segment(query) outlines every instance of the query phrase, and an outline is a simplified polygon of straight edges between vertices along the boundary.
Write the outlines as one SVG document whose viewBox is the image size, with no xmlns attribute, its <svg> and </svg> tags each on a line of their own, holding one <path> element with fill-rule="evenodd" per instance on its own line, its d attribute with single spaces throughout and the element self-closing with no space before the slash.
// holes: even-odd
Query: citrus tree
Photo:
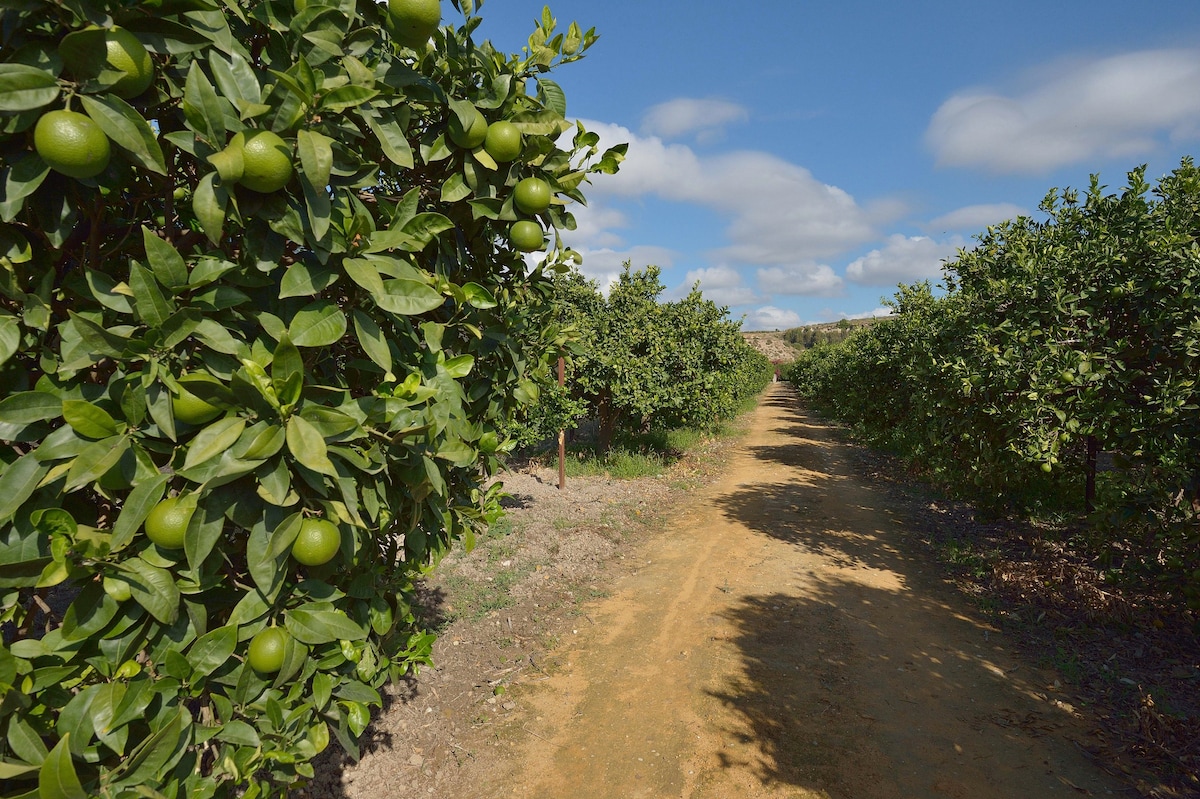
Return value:
<svg viewBox="0 0 1200 799">
<path fill-rule="evenodd" d="M 618 429 L 641 433 L 654 426 L 663 429 L 682 427 L 710 428 L 735 414 L 746 400 L 758 393 L 771 379 L 774 370 L 769 360 L 742 339 L 739 322 L 728 318 L 727 309 L 705 299 L 697 286 L 681 300 L 662 302 L 663 287 L 658 266 L 635 271 L 628 263 L 605 297 L 595 283 L 574 270 L 555 279 L 556 318 L 573 334 L 568 350 L 566 387 L 560 392 L 555 383 L 542 388 L 547 400 L 524 415 L 533 441 L 571 424 L 579 416 L 591 415 L 599 422 L 599 449 L 607 452 Z"/>
<path fill-rule="evenodd" d="M 413 581 L 461 537 L 468 543 L 499 511 L 496 488 L 486 482 L 513 410 L 536 399 L 536 381 L 563 336 L 550 314 L 550 274 L 574 256 L 558 242 L 590 173 L 616 171 L 624 148 L 600 152 L 597 135 L 567 123 L 564 93 L 545 73 L 581 57 L 597 37 L 573 24 L 561 32 L 547 9 L 520 56 L 474 40 L 480 2 L 313 0 L 15 0 L 0 10 L 0 624 L 0 791 L 11 798 L 272 796 L 312 774 L 311 759 L 335 738 L 352 755 L 384 685 L 428 661 L 432 637 L 417 627 L 411 608 Z"/>
<path fill-rule="evenodd" d="M 1040 205 L 1045 218 L 1019 217 L 988 229 L 973 247 L 947 266 L 945 294 L 935 297 L 929 284 L 901 288 L 893 304 L 896 315 L 854 335 L 844 345 L 805 352 L 789 375 L 818 405 L 853 424 L 875 442 L 890 447 L 998 509 L 1041 504 L 1087 517 L 1100 555 L 1132 576 L 1152 574 L 1200 609 L 1200 381 L 1196 380 L 1200 357 L 1200 171 L 1189 158 L 1152 188 L 1142 167 L 1131 172 L 1122 190 L 1108 193 L 1095 176 L 1086 192 L 1052 190 Z"/>
</svg>

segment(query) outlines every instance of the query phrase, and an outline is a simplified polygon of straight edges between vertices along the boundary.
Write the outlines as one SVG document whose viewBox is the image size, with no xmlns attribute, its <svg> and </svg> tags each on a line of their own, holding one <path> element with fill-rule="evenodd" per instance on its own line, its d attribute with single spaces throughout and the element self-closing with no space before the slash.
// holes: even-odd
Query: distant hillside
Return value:
<svg viewBox="0 0 1200 799">
<path fill-rule="evenodd" d="M 832 343 L 837 343 L 844 340 L 857 330 L 874 323 L 877 319 L 871 318 L 864 319 L 846 319 L 835 322 L 803 326 L 789 329 L 779 334 L 785 342 L 799 350 L 806 350 L 819 344 Z"/>
<path fill-rule="evenodd" d="M 785 340 L 783 332 L 775 331 L 773 332 L 742 332 L 744 339 L 753 347 L 764 354 L 773 362 L 790 362 L 795 360 L 798 350 Z"/>
</svg>

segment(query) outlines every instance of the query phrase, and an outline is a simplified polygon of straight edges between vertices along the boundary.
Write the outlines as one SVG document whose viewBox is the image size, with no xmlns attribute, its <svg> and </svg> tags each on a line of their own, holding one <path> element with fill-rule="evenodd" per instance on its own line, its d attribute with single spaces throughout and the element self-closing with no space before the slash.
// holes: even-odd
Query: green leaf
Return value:
<svg viewBox="0 0 1200 799">
<path fill-rule="evenodd" d="M 228 63 L 219 52 L 213 52 L 208 55 L 208 62 L 217 85 L 222 95 L 240 107 L 244 104 L 249 105 L 259 104 L 262 99 L 262 90 L 253 68 L 238 51 L 228 53 Z"/>
<path fill-rule="evenodd" d="M 152 328 L 160 328 L 176 310 L 174 304 L 165 297 L 153 275 L 149 270 L 135 261 L 130 263 L 130 275 L 129 286 L 133 293 L 138 315 Z"/>
<path fill-rule="evenodd" d="M 280 451 L 285 444 L 285 430 L 275 423 L 267 426 L 252 437 L 244 438 L 244 451 L 242 442 L 232 451 L 236 457 L 248 460 L 263 460 L 272 457 Z M 253 432 L 253 428 L 247 432 Z"/>
<path fill-rule="evenodd" d="M 472 190 L 466 183 L 461 172 L 454 172 L 442 183 L 440 200 L 445 203 L 455 203 L 465 199 L 472 195 Z"/>
<path fill-rule="evenodd" d="M 0 183 L 0 219 L 6 222 L 13 220 L 24 205 L 24 199 L 34 193 L 50 173 L 50 168 L 37 154 L 26 154 L 14 158 L 3 172 L 3 179 Z"/>
<path fill-rule="evenodd" d="M 38 484 L 50 468 L 48 463 L 43 463 L 36 458 L 37 452 L 27 452 L 16 461 L 5 466 L 4 474 L 0 474 L 0 522 L 7 522 L 36 490 Z"/>
<path fill-rule="evenodd" d="M 283 388 L 298 379 L 302 383 L 304 372 L 304 364 L 303 359 L 297 347 L 291 342 L 290 337 L 285 334 L 276 347 L 272 364 L 271 379 L 282 404 L 293 404 L 300 398 L 297 396 L 289 399 L 284 396 Z"/>
<path fill-rule="evenodd" d="M 140 528 L 151 510 L 163 497 L 165 488 L 170 479 L 170 475 L 158 474 L 152 478 L 136 485 L 125 500 L 113 528 L 113 535 L 111 545 L 113 551 L 119 550 L 129 543 Z"/>
<path fill-rule="evenodd" d="M 21 64 L 0 64 L 0 112 L 17 112 L 37 109 L 48 105 L 57 99 L 60 89 L 55 76 L 46 70 Z"/>
<path fill-rule="evenodd" d="M 127 152 L 134 162 L 142 168 L 160 175 L 167 175 L 167 169 L 163 153 L 151 126 L 135 109 L 122 99 L 111 93 L 100 95 L 77 95 L 87 115 L 92 118 L 110 140 Z"/>
<path fill-rule="evenodd" d="M 50 752 L 39 769 L 38 793 L 39 799 L 88 799 L 88 794 L 84 791 L 74 766 L 70 750 L 70 734 L 66 733 Z"/>
<path fill-rule="evenodd" d="M 37 765 L 42 764 L 46 759 L 48 752 L 40 736 L 26 720 L 15 715 L 10 717 L 7 739 L 11 751 L 24 761 Z"/>
<path fill-rule="evenodd" d="M 61 399 L 54 395 L 43 391 L 26 391 L 10 395 L 0 402 L 0 423 L 24 426 L 40 421 L 56 418 L 62 415 L 63 404 Z"/>
<path fill-rule="evenodd" d="M 329 113 L 337 113 L 360 105 L 374 98 L 379 94 L 379 90 L 362 86 L 348 85 L 330 91 L 321 98 L 318 107 L 323 111 Z"/>
<path fill-rule="evenodd" d="M 539 111 L 526 111 L 515 114 L 510 120 L 515 127 L 523 134 L 555 137 L 571 129 L 574 125 L 568 122 L 556 111 L 547 109 Z"/>
<path fill-rule="evenodd" d="M 364 116 L 366 122 L 377 138 L 384 155 L 394 164 L 402 168 L 410 169 L 414 167 L 415 162 L 411 147 L 404 133 L 404 129 L 393 120 L 387 119 L 381 121 L 371 116 Z"/>
<path fill-rule="evenodd" d="M 240 356 L 249 351 L 247 345 L 237 339 L 214 318 L 203 318 L 196 326 L 194 333 L 204 344 L 215 351 L 229 355 Z"/>
<path fill-rule="evenodd" d="M 401 315 L 417 315 L 437 309 L 444 304 L 446 298 L 426 283 L 406 279 L 384 280 L 385 294 L 374 297 L 376 303 L 382 310 Z"/>
<path fill-rule="evenodd" d="M 199 637 L 188 650 L 187 659 L 195 675 L 200 676 L 207 676 L 229 660 L 236 648 L 238 641 L 238 627 L 234 625 L 227 625 L 211 631 Z"/>
<path fill-rule="evenodd" d="M 395 249 L 399 249 L 410 252 L 421 252 L 433 242 L 439 234 L 454 228 L 454 224 L 442 214 L 429 212 L 415 215 L 398 229 L 393 228 L 373 234 L 366 252 L 372 253 Z"/>
<path fill-rule="evenodd" d="M 367 259 L 347 259 L 343 261 L 343 268 L 347 275 L 357 284 L 368 291 L 373 296 L 378 296 L 385 292 L 379 271 L 373 262 Z"/>
<path fill-rule="evenodd" d="M 310 180 L 313 186 L 323 189 L 329 182 L 333 161 L 332 139 L 322 134 L 308 130 L 302 129 L 297 133 L 297 151 L 300 159 L 302 171 Z"/>
<path fill-rule="evenodd" d="M 317 265 L 309 265 L 302 262 L 297 262 L 286 269 L 280 284 L 279 298 L 304 297 L 316 295 L 336 282 L 339 276 L 336 272 L 329 268 Z"/>
<path fill-rule="evenodd" d="M 313 471 L 333 477 L 337 477 L 337 471 L 329 459 L 326 442 L 317 429 L 309 422 L 301 416 L 295 415 L 288 420 L 286 432 L 286 440 L 289 451 L 298 462 Z"/>
<path fill-rule="evenodd" d="M 216 187 L 215 182 L 216 173 L 208 173 L 199 182 L 192 197 L 192 208 L 208 240 L 216 245 L 221 240 L 225 218 L 225 209 L 228 199 L 226 189 Z"/>
<path fill-rule="evenodd" d="M 166 241 L 149 229 L 142 226 L 142 236 L 147 260 L 156 277 L 163 285 L 172 290 L 180 290 L 188 286 L 188 270 L 184 258 L 172 244 Z"/>
<path fill-rule="evenodd" d="M 133 305 L 127 293 L 129 289 L 127 285 L 118 283 L 111 277 L 97 270 L 88 269 L 85 275 L 89 288 L 96 300 L 106 307 L 123 314 L 134 315 Z"/>
<path fill-rule="evenodd" d="M 99 325 L 87 318 L 69 311 L 68 315 L 79 336 L 94 354 L 107 357 L 118 358 L 124 354 L 127 342 L 124 338 Z"/>
<path fill-rule="evenodd" d="M 367 638 L 367 631 L 353 621 L 342 611 L 326 603 L 311 603 L 286 611 L 284 622 L 286 628 L 296 640 L 308 645 L 318 645 L 340 640 L 361 640 Z"/>
<path fill-rule="evenodd" d="M 234 416 L 217 419 L 195 435 L 189 446 L 183 467 L 185 471 L 222 454 L 237 442 L 245 428 L 246 422 L 243 418 Z"/>
<path fill-rule="evenodd" d="M 214 149 L 223 149 L 226 142 L 226 128 L 224 122 L 224 115 L 220 100 L 216 92 L 205 76 L 199 58 L 192 61 L 186 78 L 183 99 L 183 111 L 190 126 L 205 138 Z"/>
<path fill-rule="evenodd" d="M 159 784 L 166 765 L 179 757 L 190 736 L 192 721 L 190 714 L 185 707 L 180 707 L 177 713 L 163 726 L 139 745 L 130 756 L 114 770 L 111 785 L 130 785 Z"/>
<path fill-rule="evenodd" d="M 475 308 L 482 309 L 488 309 L 497 307 L 497 303 L 492 293 L 484 287 L 476 283 L 471 282 L 461 286 L 466 297 L 468 304 Z"/>
<path fill-rule="evenodd" d="M 539 89 L 543 97 L 543 102 L 545 106 L 561 117 L 566 117 L 566 97 L 565 93 L 557 83 L 547 78 L 539 77 L 537 81 Z"/>
<path fill-rule="evenodd" d="M 460 379 L 470 374 L 475 362 L 474 356 L 467 354 L 448 359 L 445 363 L 444 367 L 447 373 L 451 378 Z"/>
<path fill-rule="evenodd" d="M 67 424 L 71 426 L 80 436 L 92 439 L 103 439 L 123 433 L 125 428 L 124 423 L 118 423 L 109 413 L 93 403 L 83 400 L 64 400 L 62 404 L 62 415 Z"/>
<path fill-rule="evenodd" d="M 308 305 L 296 314 L 288 328 L 288 333 L 293 343 L 298 347 L 327 347 L 339 341 L 346 333 L 348 324 L 346 318 L 337 305 L 329 301 L 321 300 Z"/>
<path fill-rule="evenodd" d="M 138 557 L 119 562 L 118 566 L 125 574 L 125 579 L 129 583 L 134 599 L 162 624 L 173 624 L 179 613 L 180 593 L 170 572 L 155 566 Z"/>
<path fill-rule="evenodd" d="M 253 527 L 248 538 L 246 548 L 246 564 L 254 583 L 268 601 L 273 601 L 286 573 L 283 564 L 286 555 L 271 553 L 271 534 L 261 522 Z"/>
<path fill-rule="evenodd" d="M 393 361 L 391 351 L 387 341 L 381 330 L 372 318 L 362 310 L 356 309 L 352 313 L 356 335 L 364 351 L 372 361 L 382 368 L 387 375 L 392 374 Z"/>
<path fill-rule="evenodd" d="M 0 760 L 0 780 L 8 780 L 27 775 L 39 771 L 39 764 L 34 764 L 4 760 Z M 37 799 L 37 791 L 30 794 L 18 795 L 18 799 L 22 796 L 31 796 L 35 799 Z"/>
</svg>

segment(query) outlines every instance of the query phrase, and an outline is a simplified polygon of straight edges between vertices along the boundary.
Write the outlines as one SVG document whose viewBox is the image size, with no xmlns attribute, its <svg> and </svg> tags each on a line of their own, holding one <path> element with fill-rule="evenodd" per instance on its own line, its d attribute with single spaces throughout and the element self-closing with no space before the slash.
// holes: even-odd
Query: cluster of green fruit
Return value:
<svg viewBox="0 0 1200 799">
<path fill-rule="evenodd" d="M 515 124 L 504 119 L 489 123 L 481 112 L 475 109 L 469 123 L 465 123 L 453 114 L 449 124 L 449 137 L 454 144 L 463 149 L 472 150 L 481 147 L 498 164 L 511 163 L 519 158 L 523 149 L 522 134 Z M 514 204 L 519 211 L 530 216 L 541 214 L 549 208 L 553 194 L 549 183 L 542 178 L 530 176 L 519 181 L 514 190 Z M 509 231 L 509 240 L 513 247 L 523 252 L 539 251 L 544 247 L 544 230 L 538 222 L 530 219 L 522 219 L 513 223 Z"/>
<path fill-rule="evenodd" d="M 97 77 L 103 71 L 109 71 L 119 76 L 107 90 L 121 99 L 131 99 L 145 92 L 154 80 L 154 64 L 145 46 L 130 32 L 121 28 L 102 29 L 93 27 L 67 35 L 59 48 L 60 57 L 77 79 L 84 80 Z M 97 123 L 84 113 L 63 109 L 46 112 L 39 118 L 34 131 L 34 147 L 39 156 L 54 170 L 69 177 L 84 179 L 95 177 L 107 168 L 111 155 L 111 146 L 108 138 Z"/>
</svg>

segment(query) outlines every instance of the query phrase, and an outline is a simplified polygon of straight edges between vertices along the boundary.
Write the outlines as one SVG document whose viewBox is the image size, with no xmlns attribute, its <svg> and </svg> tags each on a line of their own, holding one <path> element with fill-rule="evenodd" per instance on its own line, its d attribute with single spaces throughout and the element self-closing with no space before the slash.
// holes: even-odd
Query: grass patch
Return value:
<svg viewBox="0 0 1200 799">
<path fill-rule="evenodd" d="M 668 466 L 667 460 L 661 453 L 629 451 L 623 448 L 615 448 L 604 457 L 597 456 L 590 448 L 584 451 L 568 452 L 565 466 L 568 477 L 607 476 L 618 479 L 633 479 L 661 475 Z"/>
</svg>

